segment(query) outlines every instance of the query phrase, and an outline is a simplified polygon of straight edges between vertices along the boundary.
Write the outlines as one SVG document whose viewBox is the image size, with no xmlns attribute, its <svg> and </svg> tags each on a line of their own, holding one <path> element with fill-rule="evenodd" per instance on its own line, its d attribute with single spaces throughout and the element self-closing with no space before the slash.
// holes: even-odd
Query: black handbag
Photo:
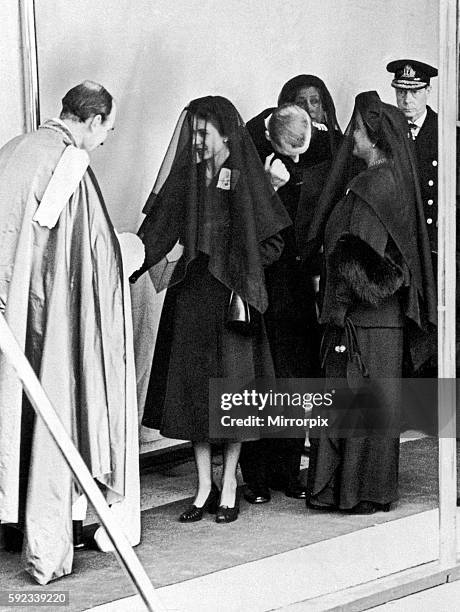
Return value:
<svg viewBox="0 0 460 612">
<path fill-rule="evenodd" d="M 362 359 L 356 332 L 354 325 L 350 319 L 346 316 L 345 321 L 345 330 L 346 342 L 348 349 L 347 370 L 347 379 L 350 390 L 354 393 L 359 392 L 363 387 L 365 383 L 369 378 L 369 373 Z"/>
<path fill-rule="evenodd" d="M 244 300 L 236 293 L 232 290 L 229 300 L 226 316 L 226 328 L 243 335 L 252 335 L 255 331 L 255 322 L 253 314 L 248 303 Z"/>
</svg>

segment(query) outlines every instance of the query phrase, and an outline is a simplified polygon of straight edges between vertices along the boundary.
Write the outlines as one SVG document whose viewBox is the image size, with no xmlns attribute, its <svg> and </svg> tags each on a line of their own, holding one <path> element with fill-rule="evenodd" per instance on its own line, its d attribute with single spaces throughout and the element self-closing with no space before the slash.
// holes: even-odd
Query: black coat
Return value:
<svg viewBox="0 0 460 612">
<path fill-rule="evenodd" d="M 331 157 L 328 133 L 314 129 L 309 149 L 301 156 L 297 164 L 290 159 L 277 153 L 265 136 L 265 120 L 274 111 L 273 107 L 265 110 L 248 122 L 246 126 L 253 140 L 262 162 L 272 153 L 283 162 L 290 174 L 289 182 L 278 190 L 278 194 L 295 224 L 281 232 L 285 245 L 284 250 L 279 260 L 266 269 L 266 282 L 269 304 L 265 317 L 269 339 L 277 376 L 285 377 L 317 376 L 319 332 L 316 314 L 316 306 L 312 275 L 315 271 L 305 266 L 300 257 L 302 236 L 306 234 L 306 228 L 313 214 L 313 210 L 330 169 Z"/>
<path fill-rule="evenodd" d="M 433 252 L 437 253 L 437 230 L 438 206 L 438 116 L 428 105 L 426 118 L 415 140 L 415 145 L 421 192 L 430 245 Z M 457 151 L 460 151 L 459 147 L 460 143 L 460 131 L 457 127 Z M 457 210 L 459 199 L 457 195 Z M 457 185 L 457 193 L 459 190 L 459 185 Z"/>
<path fill-rule="evenodd" d="M 437 229 L 438 207 L 438 173 L 437 169 L 438 161 L 438 135 L 437 114 L 429 107 L 427 107 L 427 116 L 415 140 L 415 145 L 423 206 L 431 249 L 433 252 L 437 252 Z"/>
<path fill-rule="evenodd" d="M 437 274 L 437 231 L 438 209 L 438 132 L 437 113 L 427 106 L 427 116 L 415 140 L 415 144 L 422 199 L 432 253 L 435 278 Z M 457 280 L 456 303 L 457 307 L 456 322 L 457 346 L 457 377 L 460 373 L 460 317 L 458 311 L 460 303 L 460 180 L 457 161 L 457 244 L 456 248 Z M 460 152 L 460 131 L 457 127 L 457 158 Z M 428 222 L 430 218 L 433 222 Z"/>
</svg>

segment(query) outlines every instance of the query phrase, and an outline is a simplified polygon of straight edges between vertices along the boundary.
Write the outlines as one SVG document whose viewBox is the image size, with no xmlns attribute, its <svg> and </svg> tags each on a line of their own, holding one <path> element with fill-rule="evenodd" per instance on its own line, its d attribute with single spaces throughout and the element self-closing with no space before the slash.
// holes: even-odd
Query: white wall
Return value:
<svg viewBox="0 0 460 612">
<path fill-rule="evenodd" d="M 230 97 L 246 121 L 264 108 L 274 104 L 283 83 L 298 73 L 314 73 L 325 80 L 335 99 L 342 128 L 346 126 L 356 93 L 368 89 L 377 89 L 384 100 L 394 102 L 393 91 L 389 85 L 391 77 L 385 70 L 386 62 L 399 57 L 417 58 L 437 65 L 437 2 L 432 0 L 268 0 L 99 0 L 38 0 L 37 9 L 42 119 L 58 114 L 61 96 L 71 87 L 87 77 L 103 83 L 119 102 L 119 116 L 116 131 L 103 148 L 95 152 L 93 163 L 115 224 L 120 229 L 136 229 L 141 218 L 140 210 L 151 188 L 180 111 L 194 97 L 214 93 Z"/>
<path fill-rule="evenodd" d="M 0 0 L 0 146 L 24 130 L 23 95 L 22 72 L 19 25 L 18 0 Z"/>
<path fill-rule="evenodd" d="M 208 94 L 219 94 L 230 97 L 246 121 L 267 106 L 275 105 L 281 86 L 298 73 L 313 73 L 324 79 L 335 100 L 341 125 L 345 127 L 352 109 L 354 96 L 360 91 L 376 88 L 385 101 L 394 102 L 394 93 L 390 86 L 391 77 L 384 69 L 388 61 L 401 57 L 415 58 L 437 65 L 438 2 L 430 0 L 116 0 L 36 0 L 41 116 L 45 119 L 59 114 L 61 98 L 69 88 L 87 78 L 101 82 L 117 99 L 119 110 L 116 132 L 93 155 L 93 164 L 117 230 L 136 230 L 142 217 L 141 209 L 151 189 L 180 111 L 192 98 Z M 23 129 L 21 64 L 17 0 L 0 0 L 0 145 Z M 146 274 L 133 288 L 133 300 L 138 386 L 141 410 L 149 375 L 154 342 L 163 296 L 155 296 Z"/>
</svg>

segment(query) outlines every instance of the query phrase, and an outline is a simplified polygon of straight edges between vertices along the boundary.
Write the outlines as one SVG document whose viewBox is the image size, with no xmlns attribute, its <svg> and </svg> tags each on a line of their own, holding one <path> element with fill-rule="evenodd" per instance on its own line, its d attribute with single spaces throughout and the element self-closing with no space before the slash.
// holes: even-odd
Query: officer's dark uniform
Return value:
<svg viewBox="0 0 460 612">
<path fill-rule="evenodd" d="M 426 108 L 427 114 L 418 132 L 413 135 L 417 161 L 417 166 L 425 219 L 431 250 L 434 274 L 437 278 L 437 262 L 438 244 L 437 240 L 438 214 L 438 132 L 437 115 L 428 105 Z M 388 71 L 394 73 L 394 78 L 391 84 L 395 89 L 420 89 L 430 84 L 430 78 L 437 76 L 438 72 L 436 68 L 420 62 L 404 59 L 391 62 L 386 66 Z M 409 371 L 412 376 L 431 378 L 437 378 L 437 365 L 436 346 L 433 350 L 433 357 L 416 373 Z M 459 260 L 459 232 L 458 195 L 457 198 L 457 268 Z M 433 422 L 431 426 L 435 431 L 437 415 L 430 405 L 426 410 L 427 414 L 431 408 Z M 460 131 L 457 127 L 457 149 L 459 152 Z M 419 407 L 422 412 L 425 405 L 432 403 L 421 401 Z M 458 344 L 457 344 L 457 369 L 459 365 Z M 410 423 L 416 427 L 421 422 Z M 457 293 L 457 305 L 459 302 L 459 293 Z M 457 322 L 457 336 L 460 330 Z M 460 188 L 457 184 L 457 194 Z M 409 119 L 409 126 L 413 125 Z M 434 344 L 437 338 L 433 338 Z M 432 404 L 436 404 L 435 398 Z"/>
<path fill-rule="evenodd" d="M 438 137 L 437 114 L 427 105 L 427 114 L 417 134 L 413 136 L 416 152 L 418 171 L 426 225 L 431 249 L 435 276 L 437 269 L 437 230 L 438 208 Z M 394 78 L 391 84 L 395 89 L 415 90 L 427 87 L 430 83 L 430 79 L 438 74 L 437 69 L 427 64 L 413 60 L 402 59 L 391 62 L 387 65 L 387 71 L 394 73 Z M 409 125 L 413 125 L 409 119 Z"/>
<path fill-rule="evenodd" d="M 437 247 L 438 192 L 438 137 L 437 114 L 429 107 L 427 107 L 427 115 L 423 124 L 415 139 L 415 144 L 421 192 L 426 223 L 432 254 L 434 264 L 436 263 Z"/>
</svg>

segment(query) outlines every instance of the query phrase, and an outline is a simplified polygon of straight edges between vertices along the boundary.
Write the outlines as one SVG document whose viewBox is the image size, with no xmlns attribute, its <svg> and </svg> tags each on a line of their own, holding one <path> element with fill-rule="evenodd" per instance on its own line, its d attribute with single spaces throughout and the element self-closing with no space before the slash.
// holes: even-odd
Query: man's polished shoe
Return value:
<svg viewBox="0 0 460 612">
<path fill-rule="evenodd" d="M 83 538 L 83 521 L 79 520 L 73 520 L 72 522 L 73 542 L 73 546 L 74 550 L 82 550 L 87 547 L 85 542 Z"/>
<path fill-rule="evenodd" d="M 285 489 L 285 495 L 288 497 L 296 499 L 306 499 L 307 495 L 306 487 L 300 484 L 296 484 Z"/>
<path fill-rule="evenodd" d="M 264 486 L 256 486 L 252 487 L 249 485 L 247 485 L 244 494 L 244 499 L 248 502 L 252 504 L 261 504 L 269 502 L 271 499 L 271 495 L 268 487 Z"/>
<path fill-rule="evenodd" d="M 6 551 L 14 553 L 20 553 L 22 550 L 24 537 L 22 532 L 14 526 L 9 524 L 2 525 L 4 545 Z"/>
<path fill-rule="evenodd" d="M 271 489 L 284 492 L 286 496 L 291 498 L 298 499 L 306 499 L 307 495 L 306 487 L 299 482 L 294 480 L 294 483 L 286 485 L 286 478 L 284 482 L 279 479 L 272 479 L 270 482 L 270 487 Z"/>
</svg>

